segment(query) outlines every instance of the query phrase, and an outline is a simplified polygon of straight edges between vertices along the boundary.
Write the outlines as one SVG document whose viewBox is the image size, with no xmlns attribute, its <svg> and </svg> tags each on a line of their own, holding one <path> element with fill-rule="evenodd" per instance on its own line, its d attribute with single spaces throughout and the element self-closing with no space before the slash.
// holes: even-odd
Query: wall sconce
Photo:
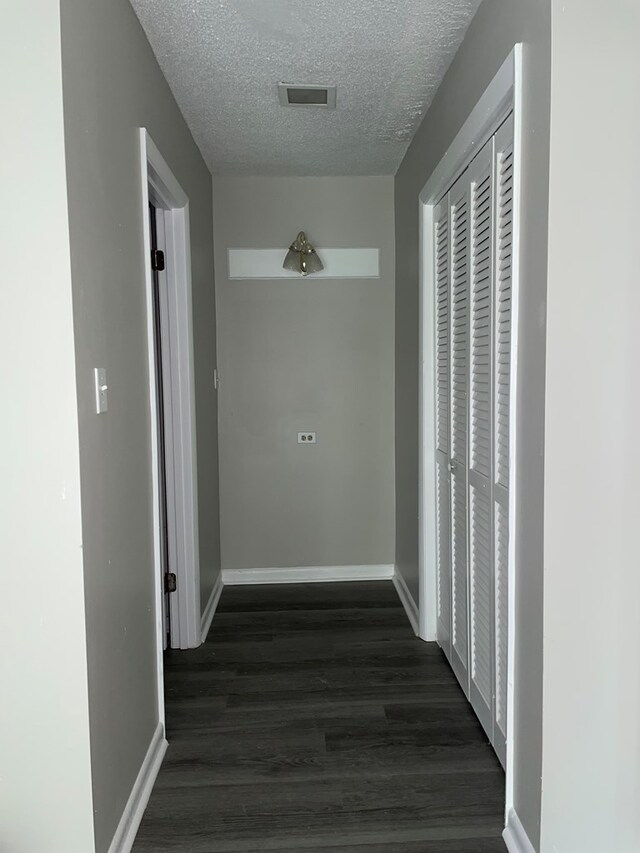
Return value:
<svg viewBox="0 0 640 853">
<path fill-rule="evenodd" d="M 309 242 L 305 233 L 301 230 L 289 248 L 283 264 L 283 268 L 289 271 L 296 272 L 304 276 L 321 271 L 324 266 L 317 254 L 315 248 Z"/>
</svg>

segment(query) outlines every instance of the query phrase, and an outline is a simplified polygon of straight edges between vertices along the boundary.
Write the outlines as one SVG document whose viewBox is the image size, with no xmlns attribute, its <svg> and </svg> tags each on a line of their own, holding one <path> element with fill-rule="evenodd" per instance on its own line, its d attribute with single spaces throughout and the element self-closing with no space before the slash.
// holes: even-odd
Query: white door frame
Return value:
<svg viewBox="0 0 640 853">
<path fill-rule="evenodd" d="M 159 208 L 158 227 L 166 248 L 166 276 L 162 277 L 160 292 L 160 312 L 162 317 L 167 478 L 167 511 L 169 550 L 171 569 L 177 575 L 177 590 L 170 595 L 171 648 L 192 648 L 201 644 L 200 574 L 198 538 L 194 368 L 189 200 L 145 128 L 140 128 L 141 189 L 146 295 L 151 424 L 155 423 L 157 415 L 155 355 L 154 351 L 153 280 L 149 210 L 149 201 Z M 164 637 L 160 515 L 159 452 L 157 429 L 151 429 L 154 504 L 153 513 L 159 691 L 162 691 L 162 657 Z"/>
<path fill-rule="evenodd" d="M 435 336 L 435 263 L 432 240 L 434 207 L 510 112 L 514 114 L 514 216 L 518 217 L 520 194 L 522 95 L 522 45 L 517 43 L 471 113 L 419 195 L 420 274 L 419 305 L 419 591 L 420 637 L 428 642 L 437 640 L 436 507 L 435 457 L 435 367 L 434 358 Z M 506 814 L 513 805 L 513 774 L 514 765 L 513 742 L 515 662 L 515 544 L 518 533 L 516 513 L 516 429 L 510 429 L 509 524 L 510 528 L 508 577 L 509 591 L 507 731 L 506 790 Z M 517 220 L 514 232 L 512 283 L 512 339 L 510 416 L 512 425 L 516 423 L 518 341 L 519 265 L 519 230 Z"/>
</svg>

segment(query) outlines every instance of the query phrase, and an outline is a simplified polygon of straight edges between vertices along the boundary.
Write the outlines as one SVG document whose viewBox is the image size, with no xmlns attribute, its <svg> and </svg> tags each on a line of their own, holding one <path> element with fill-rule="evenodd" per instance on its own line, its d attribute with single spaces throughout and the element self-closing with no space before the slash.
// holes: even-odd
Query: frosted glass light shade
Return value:
<svg viewBox="0 0 640 853">
<path fill-rule="evenodd" d="M 317 254 L 314 247 L 310 244 L 304 232 L 300 231 L 291 245 L 284 260 L 283 267 L 286 270 L 298 273 L 303 276 L 322 270 L 324 266 Z"/>
</svg>

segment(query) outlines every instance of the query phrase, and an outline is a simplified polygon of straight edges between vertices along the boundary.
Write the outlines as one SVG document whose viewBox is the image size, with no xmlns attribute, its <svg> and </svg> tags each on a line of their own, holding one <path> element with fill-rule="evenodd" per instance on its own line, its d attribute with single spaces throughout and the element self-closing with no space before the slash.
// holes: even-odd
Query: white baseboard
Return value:
<svg viewBox="0 0 640 853">
<path fill-rule="evenodd" d="M 364 565 L 356 566 L 349 566 L 317 566 L 265 568 L 227 569 L 222 570 L 223 585 L 301 583 L 352 581 L 391 580 L 394 575 L 394 565 Z"/>
<path fill-rule="evenodd" d="M 415 634 L 419 635 L 419 610 L 401 574 L 396 571 L 393 577 L 393 582 L 401 602 L 404 608 Z"/>
<path fill-rule="evenodd" d="M 527 835 L 517 814 L 513 808 L 508 811 L 507 825 L 503 833 L 503 837 L 509 853 L 536 853 L 535 849 Z"/>
<path fill-rule="evenodd" d="M 108 853 L 130 853 L 142 818 L 163 760 L 168 744 L 165 738 L 163 723 L 158 723 L 141 767 L 110 846 Z"/>
<path fill-rule="evenodd" d="M 201 617 L 201 642 L 204 643 L 209 632 L 212 622 L 223 588 L 222 571 L 217 578 L 206 606 Z"/>
</svg>

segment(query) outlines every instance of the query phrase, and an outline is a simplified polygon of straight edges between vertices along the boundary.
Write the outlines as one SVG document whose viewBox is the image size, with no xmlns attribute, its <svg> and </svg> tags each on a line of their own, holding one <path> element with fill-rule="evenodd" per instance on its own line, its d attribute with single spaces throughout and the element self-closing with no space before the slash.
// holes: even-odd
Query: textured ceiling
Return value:
<svg viewBox="0 0 640 853">
<path fill-rule="evenodd" d="M 228 175 L 374 175 L 394 174 L 481 0 L 207 0 L 131 0 L 192 133 L 213 173 Z M 337 85 L 337 109 L 280 107 L 276 85 L 279 81 Z"/>
</svg>

